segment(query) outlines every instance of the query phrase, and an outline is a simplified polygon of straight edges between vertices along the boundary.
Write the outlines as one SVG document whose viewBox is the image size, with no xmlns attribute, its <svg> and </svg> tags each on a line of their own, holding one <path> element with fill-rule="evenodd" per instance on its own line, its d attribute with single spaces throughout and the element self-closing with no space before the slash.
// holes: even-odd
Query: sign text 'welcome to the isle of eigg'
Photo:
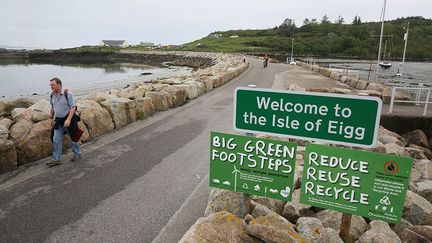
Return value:
<svg viewBox="0 0 432 243">
<path fill-rule="evenodd" d="M 372 147 L 375 145 L 379 124 L 382 102 L 378 97 L 364 97 L 344 95 L 305 92 L 283 91 L 277 91 L 266 89 L 237 88 L 235 92 L 234 121 L 234 128 L 239 131 L 246 132 L 259 132 L 274 135 L 283 135 L 295 138 L 310 140 L 315 140 L 344 145 L 362 147 Z"/>
</svg>

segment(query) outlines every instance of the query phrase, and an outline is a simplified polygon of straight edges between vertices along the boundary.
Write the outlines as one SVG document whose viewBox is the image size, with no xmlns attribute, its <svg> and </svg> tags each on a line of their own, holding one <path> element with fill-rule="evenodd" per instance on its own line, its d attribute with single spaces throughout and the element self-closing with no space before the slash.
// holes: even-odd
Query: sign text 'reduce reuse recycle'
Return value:
<svg viewBox="0 0 432 243">
<path fill-rule="evenodd" d="M 284 135 L 296 138 L 311 140 L 320 140 L 326 142 L 362 147 L 371 147 L 375 145 L 379 123 L 382 101 L 375 97 L 363 97 L 332 94 L 312 93 L 306 93 L 289 91 L 277 92 L 272 90 L 262 89 L 238 88 L 235 93 L 234 122 L 234 127 L 238 130 L 244 132 L 261 132 L 271 134 Z"/>
<path fill-rule="evenodd" d="M 307 144 L 304 165 L 300 198 L 301 203 L 367 217 L 373 219 L 377 219 L 392 223 L 399 223 L 401 218 L 412 165 L 412 159 L 393 155 L 384 154 L 312 144 Z"/>
</svg>

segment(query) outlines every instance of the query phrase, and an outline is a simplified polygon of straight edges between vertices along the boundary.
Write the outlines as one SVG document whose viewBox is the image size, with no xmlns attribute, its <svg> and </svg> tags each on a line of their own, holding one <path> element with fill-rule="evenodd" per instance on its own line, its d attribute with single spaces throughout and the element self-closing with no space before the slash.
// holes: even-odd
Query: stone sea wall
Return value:
<svg viewBox="0 0 432 243">
<path fill-rule="evenodd" d="M 248 67 L 248 63 L 244 63 L 242 58 L 238 56 L 225 54 L 181 52 L 122 52 L 121 55 L 129 55 L 136 59 L 139 55 L 148 56 L 160 55 L 162 59 L 197 67 L 206 67 L 195 70 L 189 75 L 136 83 L 121 89 L 115 89 L 103 92 L 96 92 L 86 99 L 77 99 L 78 112 L 83 120 L 78 124 L 84 131 L 81 142 L 86 142 L 111 131 L 122 127 L 137 120 L 144 119 L 160 111 L 164 111 L 184 104 L 188 101 L 225 84 L 242 73 Z M 26 97 L 15 100 L 0 101 L 0 174 L 16 169 L 20 165 L 50 156 L 52 149 L 50 138 L 50 124 L 49 115 L 50 105 L 48 100 L 33 100 Z M 67 137 L 64 145 L 68 144 Z"/>
<path fill-rule="evenodd" d="M 343 242 L 338 235 L 341 221 L 342 213 L 332 210 L 319 208 L 301 204 L 299 201 L 305 151 L 305 141 L 295 140 L 298 144 L 292 201 L 288 202 L 256 196 L 252 196 L 251 205 L 248 213 L 245 217 L 241 217 L 243 194 L 219 189 L 212 189 L 204 215 L 189 229 L 180 241 L 184 243 L 213 242 L 301 242 L 333 243 Z M 399 135 L 380 126 L 377 146 L 366 150 L 370 151 L 391 154 L 401 156 L 412 157 L 414 161 L 408 190 L 404 206 L 401 224 L 393 225 L 377 220 L 371 221 L 367 218 L 352 215 L 352 218 L 348 242 L 366 243 L 373 242 L 432 242 L 432 155 L 431 148 L 424 133 L 418 130 Z M 285 138 L 261 136 L 262 137 L 288 141 L 294 141 Z"/>
<path fill-rule="evenodd" d="M 311 65 L 301 62 L 297 62 L 297 65 L 301 66 L 308 69 L 321 74 L 327 77 L 338 81 L 358 90 L 360 90 L 359 95 L 369 96 L 373 96 L 381 98 L 384 104 L 389 104 L 391 99 L 392 87 L 384 84 L 354 78 L 338 71 L 333 70 L 328 68 L 320 67 L 316 65 Z M 395 99 L 400 100 L 410 100 L 410 96 L 405 92 L 396 91 L 395 95 Z M 320 90 L 317 91 L 320 92 Z"/>
</svg>

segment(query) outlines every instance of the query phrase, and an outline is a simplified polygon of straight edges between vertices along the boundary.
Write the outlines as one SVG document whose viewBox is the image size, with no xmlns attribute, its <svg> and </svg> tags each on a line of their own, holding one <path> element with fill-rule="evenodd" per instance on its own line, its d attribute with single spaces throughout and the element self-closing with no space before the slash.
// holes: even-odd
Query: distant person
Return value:
<svg viewBox="0 0 432 243">
<path fill-rule="evenodd" d="M 78 126 L 79 116 L 75 115 L 77 105 L 73 97 L 72 93 L 67 90 L 62 91 L 62 81 L 58 78 L 54 78 L 50 80 L 50 85 L 52 92 L 50 98 L 50 102 L 51 106 L 50 115 L 52 131 L 53 153 L 53 159 L 46 164 L 50 167 L 62 164 L 61 163 L 62 149 L 64 134 L 69 134 L 71 141 L 71 145 L 74 155 L 71 160 L 74 162 L 81 159 L 81 154 L 79 142 L 78 140 L 82 133 Z"/>
<path fill-rule="evenodd" d="M 266 52 L 263 58 L 264 58 L 264 67 L 265 69 L 268 65 L 269 57 L 267 53 Z"/>
</svg>

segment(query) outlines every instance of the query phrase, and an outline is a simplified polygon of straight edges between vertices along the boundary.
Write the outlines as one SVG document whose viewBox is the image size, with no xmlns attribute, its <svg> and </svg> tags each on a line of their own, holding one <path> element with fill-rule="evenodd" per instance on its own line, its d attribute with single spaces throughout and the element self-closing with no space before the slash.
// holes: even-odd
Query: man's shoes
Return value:
<svg viewBox="0 0 432 243">
<path fill-rule="evenodd" d="M 76 162 L 80 160 L 81 159 L 81 155 L 75 155 L 71 158 L 71 162 Z"/>
<path fill-rule="evenodd" d="M 47 167 L 53 167 L 54 166 L 61 165 L 61 161 L 59 160 L 54 160 L 54 159 L 50 161 L 45 164 L 49 166 Z"/>
</svg>

